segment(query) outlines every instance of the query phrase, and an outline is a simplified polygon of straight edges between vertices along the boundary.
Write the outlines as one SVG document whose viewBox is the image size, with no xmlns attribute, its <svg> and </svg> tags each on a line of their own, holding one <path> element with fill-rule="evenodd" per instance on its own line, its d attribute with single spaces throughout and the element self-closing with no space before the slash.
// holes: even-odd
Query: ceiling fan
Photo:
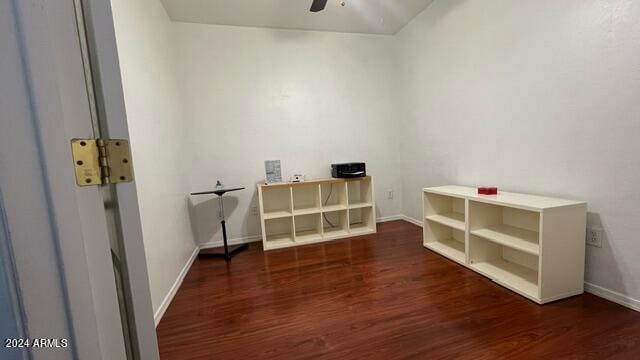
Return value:
<svg viewBox="0 0 640 360">
<path fill-rule="evenodd" d="M 313 0 L 310 10 L 312 12 L 318 12 L 324 10 L 325 6 L 326 6 L 327 0 Z"/>
</svg>

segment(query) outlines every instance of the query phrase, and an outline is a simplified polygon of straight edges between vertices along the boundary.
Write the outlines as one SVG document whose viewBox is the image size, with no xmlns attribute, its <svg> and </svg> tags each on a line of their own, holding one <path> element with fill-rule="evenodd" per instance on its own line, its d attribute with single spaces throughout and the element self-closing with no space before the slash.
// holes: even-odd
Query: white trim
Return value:
<svg viewBox="0 0 640 360">
<path fill-rule="evenodd" d="M 252 235 L 254 236 L 249 236 L 231 239 L 228 240 L 228 245 L 237 245 L 246 243 L 257 242 L 261 241 L 262 239 L 261 235 Z M 199 249 L 203 249 L 214 248 L 223 246 L 223 240 L 218 240 L 216 241 L 212 241 L 205 243 L 199 245 Z"/>
<path fill-rule="evenodd" d="M 68 337 L 74 346 L 59 350 L 55 357 L 106 359 L 125 358 L 126 354 L 121 322 L 119 308 L 102 194 L 100 189 L 94 187 L 78 188 L 75 183 L 70 155 L 69 138 L 93 136 L 89 104 L 83 69 L 74 2 L 58 3 L 25 0 L 3 2 L 2 9 L 2 82 L 12 84 L 8 90 L 10 107 L 11 121 L 0 121 L 0 143 L 4 145 L 0 151 L 4 154 L 5 147 L 21 144 L 26 151 L 15 154 L 8 152 L 6 167 L 13 173 L 32 173 L 36 181 L 16 180 L 10 177 L 0 176 L 19 284 L 27 320 L 27 332 L 30 338 L 48 337 L 54 334 L 59 338 Z M 32 352 L 34 359 L 47 358 L 51 353 Z M 151 356 L 141 356 L 145 359 L 158 359 Z M 6 77 L 7 73 L 16 75 L 10 79 Z M 5 42 L 9 50 L 4 50 Z"/>
<path fill-rule="evenodd" d="M 146 257 L 144 246 L 137 192 L 135 181 L 114 185 L 117 199 L 116 206 L 113 210 L 120 221 L 120 234 L 122 238 L 120 244 L 123 285 L 127 292 L 127 314 L 131 326 L 133 357 L 148 360 L 159 360 L 157 337 L 154 325 L 154 317 Z M 96 0 L 81 0 L 82 4 L 90 56 L 90 61 L 96 93 L 96 100 L 99 105 L 101 126 L 111 138 L 129 139 L 129 135 L 120 68 L 110 1 Z"/>
<path fill-rule="evenodd" d="M 421 227 L 423 226 L 423 222 L 419 220 L 413 218 L 406 215 L 402 215 L 402 220 L 403 220 L 418 226 Z"/>
<path fill-rule="evenodd" d="M 200 247 L 195 247 L 191 255 L 181 270 L 172 286 L 159 307 L 156 311 L 154 315 L 154 322 L 156 327 L 172 301 L 181 285 L 186 275 L 190 269 L 193 263 L 197 257 Z"/>
<path fill-rule="evenodd" d="M 587 282 L 585 282 L 585 291 L 628 308 L 636 311 L 640 311 L 640 300 L 631 297 L 612 290 L 607 289 L 603 287 Z"/>
<path fill-rule="evenodd" d="M 403 220 L 404 218 L 405 217 L 401 214 L 396 215 L 382 217 L 378 217 L 376 220 L 377 223 L 381 223 L 390 221 Z"/>
</svg>

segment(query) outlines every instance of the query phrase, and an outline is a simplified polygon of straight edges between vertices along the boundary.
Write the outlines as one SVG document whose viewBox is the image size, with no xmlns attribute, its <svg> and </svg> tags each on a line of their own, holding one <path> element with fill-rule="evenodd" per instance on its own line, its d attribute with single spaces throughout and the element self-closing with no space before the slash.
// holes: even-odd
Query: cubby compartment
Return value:
<svg viewBox="0 0 640 360">
<path fill-rule="evenodd" d="M 316 212 L 316 214 L 296 215 L 294 219 L 295 225 L 295 242 L 311 242 L 321 240 L 322 236 L 321 214 Z"/>
<path fill-rule="evenodd" d="M 466 260 L 465 241 L 465 235 L 464 230 L 460 230 L 437 222 L 429 222 L 431 223 L 426 223 L 423 229 L 424 233 L 424 246 L 448 258 L 460 263 L 465 264 Z"/>
<path fill-rule="evenodd" d="M 342 237 L 348 235 L 348 229 L 347 210 L 342 210 L 340 211 L 335 211 L 323 212 L 322 222 L 323 226 L 323 235 L 325 238 Z"/>
<path fill-rule="evenodd" d="M 438 223 L 458 230 L 465 231 L 465 199 L 461 198 L 431 193 L 424 193 L 424 217 L 431 222 Z"/>
<path fill-rule="evenodd" d="M 257 184 L 263 248 L 268 250 L 333 240 L 346 237 L 376 233 L 375 214 L 375 207 L 373 191 L 373 180 L 369 177 L 354 179 L 345 179 L 333 178 L 294 183 L 262 184 Z M 352 208 L 349 207 L 348 185 L 352 187 Z"/>
<path fill-rule="evenodd" d="M 332 182 L 322 183 L 320 186 L 320 192 L 323 212 L 347 209 L 346 186 L 344 181 L 338 182 L 330 181 Z"/>
<path fill-rule="evenodd" d="M 271 219 L 290 216 L 292 215 L 291 202 L 291 187 L 275 187 L 266 189 L 262 193 L 262 200 L 264 215 L 264 219 Z"/>
<path fill-rule="evenodd" d="M 265 220 L 264 228 L 266 241 L 265 247 L 272 248 L 283 247 L 290 246 L 294 241 L 293 217 L 284 217 L 282 218 L 277 218 Z"/>
<path fill-rule="evenodd" d="M 470 234 L 500 245 L 514 249 L 535 256 L 539 255 L 539 244 L 540 212 L 531 211 L 474 201 L 469 201 L 470 221 Z"/>
<path fill-rule="evenodd" d="M 539 299 L 538 282 L 538 256 L 523 252 L 500 244 L 472 234 L 469 239 L 469 266 L 484 275 L 496 282 L 531 299 L 535 300 Z"/>
<path fill-rule="evenodd" d="M 372 209 L 372 205 L 368 207 L 362 207 L 349 210 L 349 232 L 352 234 L 362 234 L 366 233 L 375 232 L 376 228 L 373 210 Z"/>
<path fill-rule="evenodd" d="M 319 213 L 321 210 L 320 201 L 319 184 L 310 184 L 308 185 L 303 185 L 292 187 L 293 205 L 294 214 L 298 215 L 303 214 Z"/>
<path fill-rule="evenodd" d="M 367 177 L 363 178 L 351 179 L 346 182 L 347 184 L 348 202 L 349 208 L 358 208 L 371 206 L 373 201 L 372 196 L 371 179 Z"/>
</svg>

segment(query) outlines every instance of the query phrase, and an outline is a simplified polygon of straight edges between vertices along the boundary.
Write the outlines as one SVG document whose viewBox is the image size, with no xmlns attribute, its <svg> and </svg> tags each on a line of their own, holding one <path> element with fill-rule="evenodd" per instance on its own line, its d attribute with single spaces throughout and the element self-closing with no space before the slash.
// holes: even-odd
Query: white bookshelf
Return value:
<svg viewBox="0 0 640 360">
<path fill-rule="evenodd" d="M 371 177 L 350 179 L 328 179 L 308 181 L 301 183 L 259 184 L 258 188 L 263 244 L 264 250 L 269 250 L 320 242 L 353 236 L 376 233 L 375 199 L 373 191 L 373 181 Z"/>
<path fill-rule="evenodd" d="M 425 226 L 423 227 L 424 237 L 424 246 L 450 259 L 462 264 L 466 264 L 465 235 L 465 199 L 457 197 L 425 192 L 424 199 L 424 216 Z"/>
<path fill-rule="evenodd" d="M 423 189 L 424 219 L 424 246 L 429 249 L 487 277 L 499 284 L 536 302 L 542 304 L 582 293 L 584 288 L 585 232 L 586 228 L 586 202 L 575 201 L 515 193 L 501 192 L 497 195 L 478 195 L 475 188 L 456 186 L 443 186 Z"/>
</svg>

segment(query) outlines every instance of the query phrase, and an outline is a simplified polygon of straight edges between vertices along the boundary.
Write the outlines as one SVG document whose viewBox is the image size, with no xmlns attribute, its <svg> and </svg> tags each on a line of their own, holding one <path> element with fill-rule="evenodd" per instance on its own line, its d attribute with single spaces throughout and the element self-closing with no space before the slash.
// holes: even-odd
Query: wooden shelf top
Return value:
<svg viewBox="0 0 640 360">
<path fill-rule="evenodd" d="M 477 189 L 473 187 L 469 187 L 452 185 L 446 186 L 423 188 L 424 192 L 462 198 L 468 199 L 474 201 L 519 208 L 527 210 L 540 211 L 547 209 L 567 206 L 586 205 L 586 202 L 531 195 L 499 191 L 497 195 L 481 195 L 477 194 Z"/>
<path fill-rule="evenodd" d="M 266 189 L 287 187 L 294 186 L 316 185 L 319 184 L 342 183 L 349 181 L 357 181 L 368 180 L 372 177 L 368 176 L 363 177 L 351 178 L 337 178 L 319 179 L 309 180 L 302 182 L 286 182 L 267 184 L 257 184 L 258 188 Z"/>
</svg>

